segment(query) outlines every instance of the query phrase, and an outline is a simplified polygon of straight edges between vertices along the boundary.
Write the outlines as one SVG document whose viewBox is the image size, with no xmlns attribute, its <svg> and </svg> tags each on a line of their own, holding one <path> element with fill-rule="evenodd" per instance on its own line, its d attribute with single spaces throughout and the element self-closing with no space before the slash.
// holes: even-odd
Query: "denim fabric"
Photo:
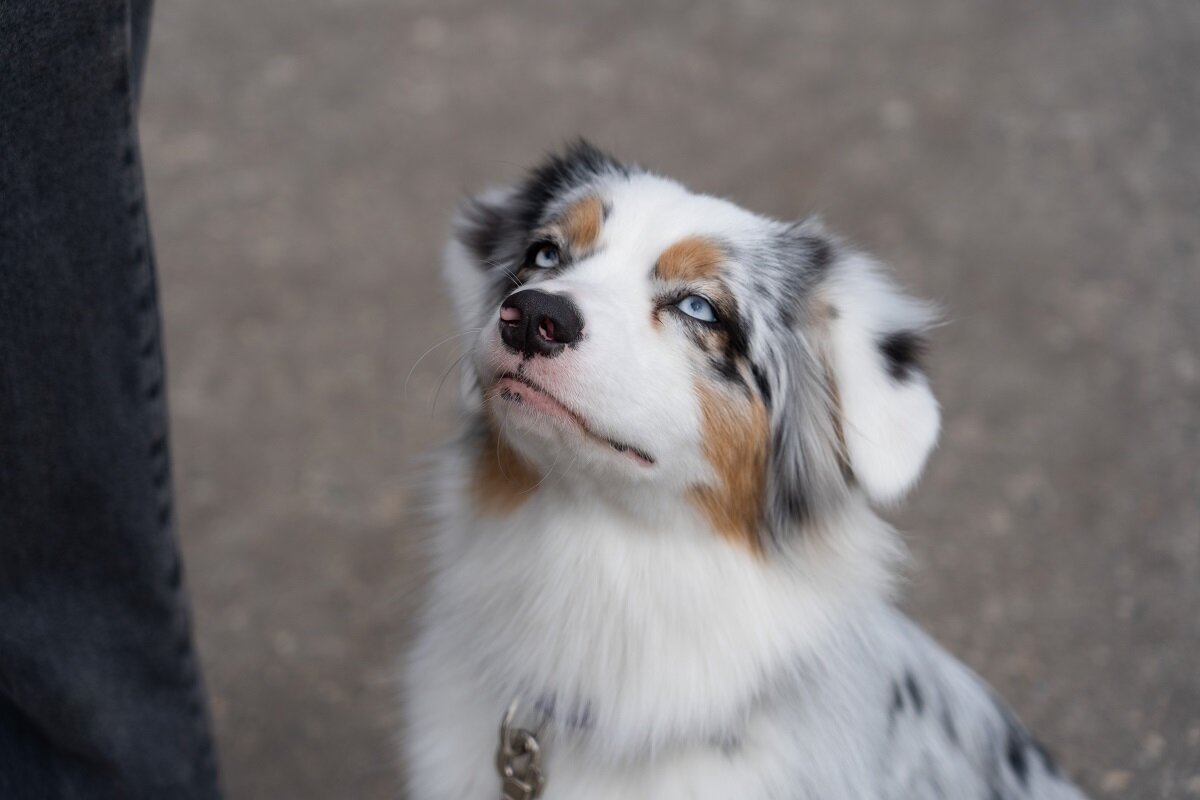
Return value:
<svg viewBox="0 0 1200 800">
<path fill-rule="evenodd" d="M 0 0 L 0 799 L 54 800 L 61 798 L 209 800 L 220 795 L 208 719 L 193 649 L 172 512 L 163 364 L 155 276 L 136 132 L 137 100 L 149 22 L 150 0 Z"/>
</svg>

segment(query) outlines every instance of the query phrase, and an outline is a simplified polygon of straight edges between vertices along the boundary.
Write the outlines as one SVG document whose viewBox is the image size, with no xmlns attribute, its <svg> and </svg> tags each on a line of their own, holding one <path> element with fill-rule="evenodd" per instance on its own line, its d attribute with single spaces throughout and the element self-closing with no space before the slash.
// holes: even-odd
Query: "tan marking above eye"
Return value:
<svg viewBox="0 0 1200 800">
<path fill-rule="evenodd" d="M 718 533 L 733 542 L 746 547 L 756 554 L 760 554 L 762 545 L 759 534 L 765 485 L 769 428 L 767 411 L 761 400 L 699 384 L 697 388 L 700 401 L 702 424 L 702 451 L 716 473 L 716 485 L 694 487 L 692 496 Z"/>
<path fill-rule="evenodd" d="M 577 201 L 568 207 L 562 218 L 560 225 L 564 236 L 571 250 L 576 256 L 587 253 L 594 249 L 599 239 L 604 219 L 604 205 L 600 198 L 593 195 Z"/>
<path fill-rule="evenodd" d="M 715 278 L 726 257 L 723 249 L 716 241 L 700 236 L 690 236 L 676 242 L 662 252 L 656 262 L 655 270 L 657 278 L 667 281 L 692 281 Z"/>
</svg>

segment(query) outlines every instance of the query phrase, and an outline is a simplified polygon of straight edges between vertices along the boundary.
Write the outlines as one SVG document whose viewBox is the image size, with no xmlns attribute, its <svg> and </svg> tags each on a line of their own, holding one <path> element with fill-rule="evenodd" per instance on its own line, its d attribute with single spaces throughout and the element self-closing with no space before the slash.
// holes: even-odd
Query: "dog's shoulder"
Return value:
<svg viewBox="0 0 1200 800">
<path fill-rule="evenodd" d="M 1080 800 L 1084 797 L 1062 772 L 1050 753 L 1030 734 L 1015 714 L 979 676 L 943 649 L 910 620 L 898 612 L 889 613 L 884 636 L 889 640 L 885 651 L 891 654 L 887 668 L 883 750 L 882 795 L 887 798 L 938 797 L 954 798 Z"/>
</svg>

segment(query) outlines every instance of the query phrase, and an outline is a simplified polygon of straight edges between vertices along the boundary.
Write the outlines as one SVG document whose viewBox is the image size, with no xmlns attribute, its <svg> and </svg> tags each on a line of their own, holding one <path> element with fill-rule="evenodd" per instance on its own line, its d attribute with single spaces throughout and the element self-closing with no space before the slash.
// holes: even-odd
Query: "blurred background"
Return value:
<svg viewBox="0 0 1200 800">
<path fill-rule="evenodd" d="M 915 552 L 905 604 L 939 639 L 992 682 L 1096 797 L 1200 798 L 1200 5 L 1191 0 L 1093 0 L 1062 3 L 854 0 L 554 4 L 369 0 L 209 0 L 157 6 L 141 125 L 166 318 L 179 514 L 194 610 L 231 798 L 394 798 L 395 665 L 408 620 L 416 565 L 406 512 L 416 497 L 414 460 L 454 428 L 454 380 L 433 408 L 437 385 L 459 352 L 453 341 L 417 359 L 456 329 L 437 275 L 450 210 L 465 192 L 512 179 L 543 152 L 578 134 L 703 190 L 786 219 L 820 210 L 830 224 L 894 265 L 904 285 L 947 309 L 930 361 L 946 427 L 925 482 L 895 518 Z"/>
</svg>

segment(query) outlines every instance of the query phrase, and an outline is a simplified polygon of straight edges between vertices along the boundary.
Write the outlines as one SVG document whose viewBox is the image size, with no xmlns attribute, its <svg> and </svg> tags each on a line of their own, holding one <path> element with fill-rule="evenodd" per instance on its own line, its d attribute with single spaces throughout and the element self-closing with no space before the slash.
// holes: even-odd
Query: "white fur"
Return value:
<svg viewBox="0 0 1200 800">
<path fill-rule="evenodd" d="M 490 407 L 507 441 L 545 477 L 516 509 L 504 513 L 475 506 L 471 487 L 479 454 L 468 447 L 447 449 L 434 478 L 429 591 L 405 670 L 404 762 L 411 800 L 480 800 L 499 796 L 494 758 L 501 715 L 518 698 L 526 721 L 536 702 L 552 696 L 560 712 L 543 733 L 547 800 L 863 798 L 1079 798 L 1078 792 L 1033 763 L 1024 786 L 997 761 L 995 743 L 1009 724 L 981 682 L 931 642 L 890 605 L 891 578 L 901 550 L 898 538 L 866 503 L 894 501 L 913 485 L 937 436 L 938 408 L 923 377 L 903 383 L 890 379 L 877 348 L 879 335 L 928 323 L 926 307 L 900 297 L 869 262 L 849 256 L 821 287 L 822 298 L 839 311 L 825 344 L 832 358 L 850 466 L 862 490 L 764 556 L 719 535 L 688 497 L 689 488 L 715 479 L 703 456 L 696 385 L 704 366 L 676 321 L 653 327 L 648 270 L 663 249 L 688 234 L 750 237 L 774 224 L 718 199 L 694 195 L 668 180 L 639 174 L 602 185 L 611 209 L 596 256 L 537 284 L 543 290 L 570 293 L 586 319 L 587 340 L 569 354 L 526 362 L 530 376 L 572 403 L 594 430 L 654 454 L 649 468 L 561 424 L 517 407 Z M 478 389 L 520 360 L 501 346 L 485 281 L 462 245 L 450 245 L 447 272 L 463 326 L 481 329 L 472 351 L 471 408 L 479 408 Z M 922 710 L 892 708 L 906 673 L 922 687 Z M 566 724 L 564 708 L 588 719 L 584 725 Z"/>
<path fill-rule="evenodd" d="M 832 326 L 831 347 L 841 399 L 846 446 L 852 468 L 861 485 L 873 500 L 886 504 L 897 502 L 914 485 L 937 439 L 940 423 L 940 410 L 924 375 L 916 371 L 903 382 L 889 376 L 877 343 L 887 333 L 898 330 L 924 330 L 934 318 L 928 306 L 897 294 L 881 276 L 880 270 L 862 256 L 852 256 L 853 262 L 834 274 L 824 292 L 825 300 L 839 310 Z"/>
</svg>

